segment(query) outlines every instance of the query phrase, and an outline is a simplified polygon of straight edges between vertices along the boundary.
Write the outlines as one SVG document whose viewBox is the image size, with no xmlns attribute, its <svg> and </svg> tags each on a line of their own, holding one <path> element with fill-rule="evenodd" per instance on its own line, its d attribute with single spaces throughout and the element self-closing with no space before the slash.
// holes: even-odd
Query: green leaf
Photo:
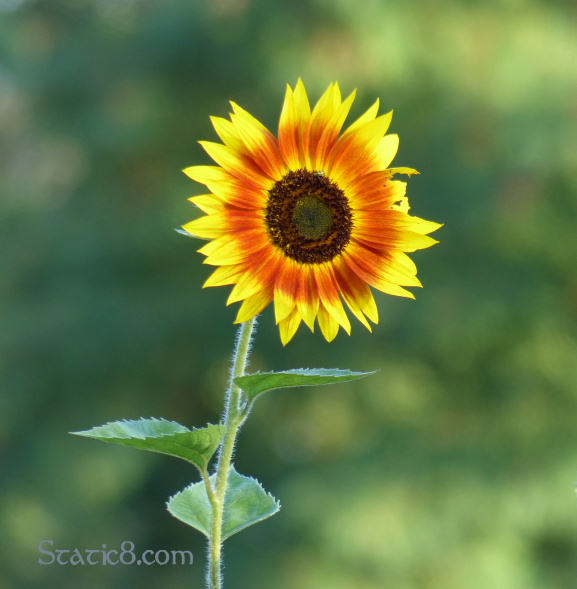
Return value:
<svg viewBox="0 0 577 589">
<path fill-rule="evenodd" d="M 190 462 L 202 470 L 206 469 L 210 460 L 219 446 L 224 434 L 224 427 L 220 425 L 208 425 L 207 427 L 190 429 L 181 424 L 163 419 L 152 418 L 143 420 L 124 420 L 113 422 L 88 430 L 70 433 L 112 443 L 165 454 L 181 458 Z"/>
<path fill-rule="evenodd" d="M 317 386 L 356 380 L 375 373 L 375 371 L 369 372 L 356 372 L 340 369 L 293 369 L 280 372 L 269 372 L 250 374 L 235 378 L 234 382 L 241 388 L 249 403 L 253 401 L 263 393 L 273 389 L 303 386 Z"/>
<path fill-rule="evenodd" d="M 280 508 L 279 502 L 262 488 L 261 484 L 256 479 L 241 475 L 231 466 L 229 471 L 224 506 L 222 533 L 223 541 L 234 534 L 275 514 Z M 192 484 L 172 497 L 167 502 L 168 511 L 179 520 L 193 527 L 209 538 L 210 532 L 211 508 L 204 483 L 200 482 Z M 216 475 L 212 475 L 211 480 L 214 489 L 216 479 Z"/>
</svg>

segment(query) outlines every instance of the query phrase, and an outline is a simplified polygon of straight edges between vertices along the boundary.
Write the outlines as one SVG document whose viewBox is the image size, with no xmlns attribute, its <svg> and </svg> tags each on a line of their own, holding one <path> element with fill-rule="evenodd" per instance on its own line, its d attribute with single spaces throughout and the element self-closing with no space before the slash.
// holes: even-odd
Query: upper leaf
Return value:
<svg viewBox="0 0 577 589">
<path fill-rule="evenodd" d="M 253 401 L 263 393 L 273 389 L 306 386 L 325 385 L 356 380 L 375 373 L 373 372 L 357 372 L 341 369 L 293 369 L 279 372 L 269 372 L 250 374 L 235 378 L 234 382 L 241 388 L 249 403 Z"/>
<path fill-rule="evenodd" d="M 187 460 L 202 470 L 206 469 L 210 460 L 219 446 L 224 434 L 224 427 L 220 425 L 208 425 L 207 427 L 190 429 L 176 422 L 155 418 L 143 419 L 137 420 L 125 420 L 113 422 L 84 431 L 72 432 L 73 434 L 97 439 L 103 441 L 150 451 L 166 454 Z"/>
<path fill-rule="evenodd" d="M 223 513 L 222 536 L 223 541 L 234 534 L 275 514 L 280 508 L 278 501 L 263 489 L 261 485 L 256 479 L 241 475 L 231 466 L 228 476 Z M 167 508 L 173 516 L 198 530 L 209 538 L 210 532 L 211 508 L 204 483 L 200 482 L 192 484 L 172 497 L 167 501 Z M 216 482 L 213 474 L 211 481 L 214 488 Z"/>
</svg>

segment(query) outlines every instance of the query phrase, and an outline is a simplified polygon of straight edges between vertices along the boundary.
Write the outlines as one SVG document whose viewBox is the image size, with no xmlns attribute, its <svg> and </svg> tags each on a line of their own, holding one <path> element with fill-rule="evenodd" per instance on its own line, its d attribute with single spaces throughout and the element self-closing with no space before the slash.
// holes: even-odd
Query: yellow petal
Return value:
<svg viewBox="0 0 577 589">
<path fill-rule="evenodd" d="M 297 119 L 299 122 L 299 126 L 302 130 L 309 120 L 311 115 L 311 111 L 309 102 L 304 85 L 300 77 L 299 77 L 293 93 L 295 110 L 296 110 Z"/>
<path fill-rule="evenodd" d="M 236 151 L 241 151 L 243 148 L 243 142 L 237 131 L 231 121 L 220 117 L 211 116 L 210 119 L 217 134 L 223 142 L 225 144 Z"/>
<path fill-rule="evenodd" d="M 257 210 L 263 209 L 266 205 L 267 191 L 255 186 L 249 185 L 243 180 L 236 179 L 231 177 L 228 181 L 217 181 L 213 182 L 208 180 L 204 183 L 210 191 L 224 202 L 239 208 Z"/>
<path fill-rule="evenodd" d="M 245 121 L 249 127 L 253 129 L 253 132 L 264 133 L 271 133 L 264 124 L 263 124 L 255 117 L 236 103 L 234 101 L 230 101 L 231 106 L 233 110 L 234 115 L 240 120 Z"/>
<path fill-rule="evenodd" d="M 257 275 L 253 272 L 247 271 L 239 280 L 235 285 L 230 293 L 226 303 L 227 306 L 234 303 L 244 300 L 249 297 L 262 290 L 263 286 Z"/>
<path fill-rule="evenodd" d="M 438 243 L 438 240 L 432 238 L 427 235 L 411 231 L 401 231 L 395 239 L 395 245 L 394 249 L 400 250 L 406 252 L 413 252 L 417 250 L 428 248 Z"/>
<path fill-rule="evenodd" d="M 366 327 L 369 332 L 372 332 L 372 329 L 361 310 L 354 299 L 345 293 L 341 293 L 345 302 L 350 310 L 357 319 Z"/>
<path fill-rule="evenodd" d="M 231 102 L 234 113 L 231 117 L 234 126 L 241 137 L 245 147 L 263 172 L 268 176 L 277 180 L 281 179 L 286 171 L 284 164 L 282 163 L 276 140 L 267 128 L 254 117 L 235 103 Z"/>
<path fill-rule="evenodd" d="M 390 244 L 398 238 L 403 241 L 405 232 L 423 235 L 433 232 L 442 227 L 442 224 L 426 220 L 418 217 L 412 216 L 394 208 L 390 208 L 382 211 L 380 215 L 376 215 L 375 210 L 356 210 L 355 217 L 357 230 L 354 236 L 360 239 L 364 237 L 370 239 L 372 236 L 377 242 L 385 244 Z"/>
<path fill-rule="evenodd" d="M 400 198 L 397 202 L 393 203 L 390 208 L 394 210 L 397 210 L 404 213 L 408 213 L 410 209 L 410 207 L 408 199 L 406 195 L 404 195 L 400 197 Z"/>
<path fill-rule="evenodd" d="M 347 189 L 359 175 L 377 169 L 382 169 L 380 157 L 377 161 L 374 154 L 376 149 L 391 121 L 391 113 L 387 113 L 361 126 L 351 133 L 343 135 L 335 145 L 330 155 L 332 160 L 328 168 L 328 175 L 343 189 Z"/>
<path fill-rule="evenodd" d="M 351 270 L 344 261 L 343 257 L 338 257 L 334 263 L 334 269 L 340 294 L 351 311 L 370 332 L 371 328 L 366 320 L 365 315 L 374 323 L 378 323 L 378 313 L 374 299 L 370 290 L 366 283 Z"/>
<path fill-rule="evenodd" d="M 305 301 L 297 300 L 297 307 L 300 314 L 303 320 L 312 333 L 314 333 L 315 320 L 318 312 L 319 302 L 319 298 L 311 295 L 310 300 Z"/>
<path fill-rule="evenodd" d="M 290 315 L 279 323 L 279 331 L 281 339 L 282 345 L 286 345 L 293 337 L 297 330 L 300 324 L 301 320 L 300 313 L 295 309 Z"/>
<path fill-rule="evenodd" d="M 378 235 L 374 230 L 370 231 L 363 231 L 358 227 L 355 237 L 355 241 L 359 242 L 369 247 L 376 247 L 377 249 L 398 250 L 405 252 L 414 252 L 414 251 L 428 248 L 439 242 L 431 237 L 415 231 L 409 231 L 404 229 L 400 229 L 392 231 L 384 231 Z"/>
<path fill-rule="evenodd" d="M 407 227 L 414 231 L 418 233 L 427 234 L 436 231 L 444 225 L 431 221 L 427 220 L 414 216 L 407 215 L 409 219 Z"/>
<path fill-rule="evenodd" d="M 211 241 L 207 243 L 197 250 L 200 253 L 206 256 L 208 256 L 219 250 L 224 244 L 231 240 L 226 236 L 222 236 Z"/>
<path fill-rule="evenodd" d="M 315 285 L 312 276 L 310 265 L 302 265 L 300 268 L 296 301 L 297 307 L 302 318 L 309 329 L 314 333 L 314 325 L 319 305 L 319 300 Z"/>
<path fill-rule="evenodd" d="M 391 251 L 390 254 L 391 258 L 399 265 L 404 267 L 406 271 L 414 275 L 418 274 L 417 273 L 417 267 L 413 261 L 406 253 L 398 251 Z"/>
<path fill-rule="evenodd" d="M 228 227 L 223 221 L 222 215 L 216 213 L 200 217 L 182 226 L 182 229 L 191 235 L 199 238 L 210 239 L 218 237 L 222 235 L 228 231 Z"/>
<path fill-rule="evenodd" d="M 320 115 L 326 115 L 322 118 L 328 119 L 333 113 L 334 109 L 340 105 L 340 90 L 338 85 L 331 83 L 314 106 L 311 116 L 314 118 Z"/>
<path fill-rule="evenodd" d="M 361 310 L 373 323 L 378 324 L 379 320 L 378 309 L 375 302 L 373 295 L 369 288 L 367 288 L 368 293 L 365 297 L 354 299 L 358 303 Z"/>
<path fill-rule="evenodd" d="M 203 288 L 229 285 L 234 284 L 242 277 L 243 273 L 242 269 L 237 265 L 230 265 L 228 266 L 220 266 L 216 268 L 203 285 Z"/>
<path fill-rule="evenodd" d="M 229 181 L 231 177 L 225 170 L 218 166 L 191 166 L 182 170 L 187 176 L 193 180 L 202 184 L 206 184 L 207 181 L 214 182 L 224 182 Z"/>
<path fill-rule="evenodd" d="M 313 169 L 317 168 L 317 148 L 322 135 L 330 125 L 330 121 L 337 115 L 341 105 L 341 99 L 340 90 L 337 84 L 331 83 L 317 102 L 312 111 L 310 121 L 303 135 L 303 151 L 305 167 L 309 169 Z"/>
<path fill-rule="evenodd" d="M 333 341 L 336 336 L 338 332 L 339 326 L 338 324 L 331 315 L 324 307 L 321 303 L 318 312 L 318 320 L 319 326 L 323 335 L 328 342 Z"/>
<path fill-rule="evenodd" d="M 240 307 L 236 316 L 235 323 L 242 323 L 252 318 L 261 312 L 270 302 L 272 298 L 272 287 L 269 287 L 246 298 Z"/>
<path fill-rule="evenodd" d="M 300 134 L 299 130 L 301 122 L 295 104 L 294 94 L 291 87 L 287 84 L 285 97 L 279 121 L 278 136 L 279 148 L 284 161 L 288 168 L 295 170 L 301 167 L 300 158 Z"/>
<path fill-rule="evenodd" d="M 379 106 L 380 102 L 378 98 L 372 106 L 368 109 L 346 129 L 345 133 L 353 132 L 354 131 L 366 123 L 371 121 L 375 119 L 378 113 Z M 391 113 L 392 116 L 392 110 Z"/>
<path fill-rule="evenodd" d="M 250 260 L 250 268 L 248 268 L 244 276 L 240 279 L 232 290 L 227 300 L 227 305 L 243 300 L 268 287 L 273 281 L 278 265 L 278 257 L 275 250 L 268 252 L 264 249 L 264 255 L 260 254 L 253 255 Z"/>
<path fill-rule="evenodd" d="M 266 239 L 260 231 L 248 231 L 235 234 L 233 238 L 230 234 L 226 234 L 210 242 L 197 251 L 207 256 L 203 263 L 218 266 L 235 264 L 239 263 L 252 256 L 258 251 L 266 247 L 270 247 Z"/>
<path fill-rule="evenodd" d="M 393 110 L 376 117 L 368 118 L 360 124 L 353 123 L 343 134 L 342 140 L 353 136 L 360 146 L 365 143 L 375 145 L 383 137 L 390 126 L 393 115 Z"/>
<path fill-rule="evenodd" d="M 391 252 L 391 256 L 386 256 L 389 258 L 389 262 L 381 267 L 380 275 L 387 280 L 393 283 L 403 286 L 422 287 L 422 284 L 415 274 L 408 271 L 403 265 L 396 262 L 392 254 L 401 253 L 404 252 Z"/>
<path fill-rule="evenodd" d="M 275 316 L 276 324 L 287 318 L 294 310 L 296 303 L 296 296 L 298 285 L 299 271 L 297 263 L 291 259 L 286 259 L 281 266 L 276 277 L 274 291 L 274 300 Z"/>
<path fill-rule="evenodd" d="M 366 272 L 377 277 L 381 280 L 404 286 L 422 287 L 422 284 L 416 276 L 416 271 L 412 272 L 407 266 L 402 257 L 397 258 L 396 254 L 402 254 L 402 252 L 393 251 L 389 250 L 377 252 L 373 250 L 373 244 L 368 244 L 368 247 L 357 242 L 352 242 L 348 249 L 348 253 L 358 266 L 362 267 Z"/>
<path fill-rule="evenodd" d="M 379 142 L 375 150 L 376 157 L 379 157 L 379 165 L 382 169 L 386 169 L 393 160 L 397 153 L 399 144 L 399 138 L 397 134 L 390 134 L 382 138 Z"/>
<path fill-rule="evenodd" d="M 388 294 L 414 299 L 414 295 L 410 292 L 396 284 L 392 284 L 383 274 L 381 270 L 382 262 L 380 267 L 373 260 L 370 264 L 364 257 L 362 252 L 356 252 L 356 255 L 351 255 L 350 248 L 342 255 L 348 267 L 362 280 L 377 289 Z"/>
<path fill-rule="evenodd" d="M 299 78 L 295 87 L 294 92 L 287 84 L 287 90 L 279 124 L 279 148 L 286 166 L 290 169 L 295 170 L 306 166 L 305 150 L 303 141 L 305 132 L 309 125 L 311 117 L 311 109 L 304 85 L 301 79 Z"/>
<path fill-rule="evenodd" d="M 388 283 L 385 281 L 380 281 L 376 284 L 372 285 L 373 286 L 384 293 L 405 298 L 413 299 L 414 301 L 415 297 L 411 292 L 396 284 Z"/>
<path fill-rule="evenodd" d="M 218 198 L 211 194 L 201 195 L 191 197 L 188 200 L 191 202 L 205 213 L 209 214 L 221 211 L 223 208 L 223 202 Z"/>
<path fill-rule="evenodd" d="M 330 264 L 321 264 L 313 267 L 313 274 L 317 286 L 319 299 L 324 307 L 349 335 L 351 328 L 350 321 L 343 306 L 339 297 L 336 285 L 336 280 Z"/>
<path fill-rule="evenodd" d="M 245 159 L 241 159 L 232 149 L 222 144 L 206 141 L 199 141 L 199 143 L 211 158 L 225 170 L 237 178 L 247 178 L 261 186 L 268 186 L 270 182 L 255 165 L 251 165 Z"/>
<path fill-rule="evenodd" d="M 420 173 L 416 170 L 411 168 L 405 167 L 397 167 L 393 168 L 389 168 L 389 173 L 390 171 L 392 175 L 396 174 L 413 175 L 419 175 Z"/>
<path fill-rule="evenodd" d="M 311 146 L 312 151 L 311 160 L 313 169 L 323 170 L 327 164 L 327 157 L 335 142 L 341 130 L 345 120 L 348 115 L 356 94 L 356 90 L 354 90 L 343 103 L 338 106 L 329 120 L 327 121 L 316 146 Z"/>
</svg>

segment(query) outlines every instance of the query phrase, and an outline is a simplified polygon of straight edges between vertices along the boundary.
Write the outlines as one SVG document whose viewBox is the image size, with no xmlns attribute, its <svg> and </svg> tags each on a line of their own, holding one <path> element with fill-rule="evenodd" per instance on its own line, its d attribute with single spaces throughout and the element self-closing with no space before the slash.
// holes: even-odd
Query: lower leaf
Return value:
<svg viewBox="0 0 577 589">
<path fill-rule="evenodd" d="M 229 471 L 224 506 L 222 532 L 223 541 L 236 533 L 273 515 L 279 511 L 281 505 L 273 496 L 266 492 L 257 480 L 240 474 L 231 466 Z M 190 485 L 180 492 L 171 497 L 167 503 L 167 509 L 174 517 L 196 529 L 209 538 L 210 533 L 211 507 L 203 481 Z M 217 478 L 214 474 L 210 479 L 214 487 Z"/>
</svg>

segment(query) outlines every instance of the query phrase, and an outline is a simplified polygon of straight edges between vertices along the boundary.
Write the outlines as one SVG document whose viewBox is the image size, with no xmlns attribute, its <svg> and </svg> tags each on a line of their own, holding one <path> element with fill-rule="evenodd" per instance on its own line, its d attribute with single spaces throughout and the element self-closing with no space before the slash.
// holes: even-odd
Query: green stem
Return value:
<svg viewBox="0 0 577 589">
<path fill-rule="evenodd" d="M 235 378 L 244 375 L 247 363 L 253 331 L 256 321 L 256 317 L 242 324 L 241 324 L 235 347 L 230 382 L 226 395 L 224 416 L 222 421 L 226 429 L 220 449 L 216 473 L 216 482 L 214 491 L 211 501 L 212 511 L 211 526 L 209 542 L 209 561 L 208 584 L 209 589 L 222 589 L 221 558 L 223 509 L 228 474 L 238 432 L 246 416 L 241 411 L 239 406 L 241 389 L 233 382 Z"/>
</svg>

